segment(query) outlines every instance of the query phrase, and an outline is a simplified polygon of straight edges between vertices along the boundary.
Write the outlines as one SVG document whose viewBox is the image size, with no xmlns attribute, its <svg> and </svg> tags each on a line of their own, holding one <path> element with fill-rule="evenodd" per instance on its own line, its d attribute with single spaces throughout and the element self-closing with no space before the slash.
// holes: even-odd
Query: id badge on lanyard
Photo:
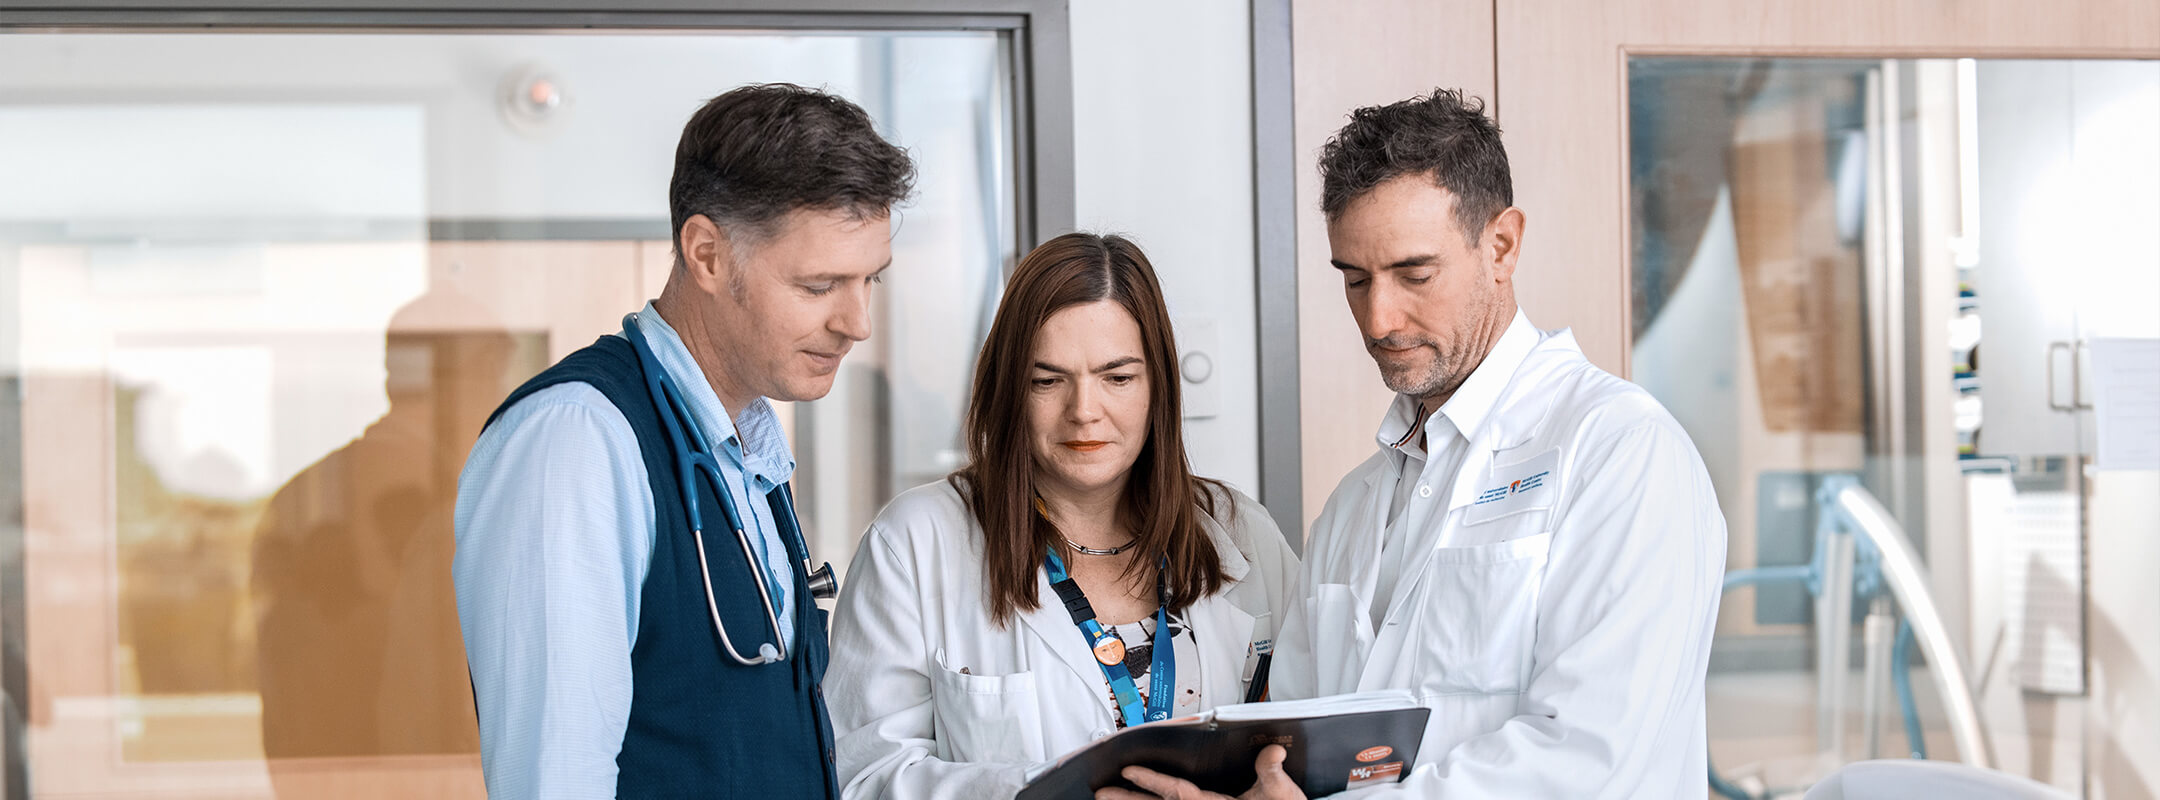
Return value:
<svg viewBox="0 0 2160 800">
<path fill-rule="evenodd" d="M 1150 671 L 1152 693 L 1143 703 L 1133 678 L 1124 664 L 1125 647 L 1122 639 L 1099 622 L 1084 594 L 1068 573 L 1062 560 L 1053 549 L 1046 553 L 1045 568 L 1053 588 L 1067 608 L 1106 677 L 1126 725 L 1130 727 L 1153 721 L 1169 719 L 1176 692 L 1174 648 L 1165 604 L 1158 605 Z M 1158 599 L 1167 598 L 1163 576 L 1167 569 L 1167 563 L 1158 574 Z"/>
</svg>

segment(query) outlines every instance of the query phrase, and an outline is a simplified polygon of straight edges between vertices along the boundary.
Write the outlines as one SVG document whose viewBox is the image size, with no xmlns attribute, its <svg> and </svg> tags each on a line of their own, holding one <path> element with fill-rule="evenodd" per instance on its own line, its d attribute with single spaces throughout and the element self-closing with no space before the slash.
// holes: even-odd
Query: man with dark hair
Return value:
<svg viewBox="0 0 2160 800">
<path fill-rule="evenodd" d="M 485 781 L 495 797 L 838 797 L 831 728 L 818 686 L 827 661 L 824 615 L 816 609 L 786 484 L 796 464 L 768 400 L 809 401 L 828 393 L 842 357 L 871 334 L 869 294 L 890 260 L 891 209 L 910 194 L 914 168 L 906 154 L 880 137 L 860 107 L 826 93 L 777 84 L 740 87 L 709 101 L 692 116 L 680 138 L 670 190 L 675 262 L 661 296 L 624 320 L 624 329 L 570 355 L 513 393 L 489 420 L 460 477 L 453 574 L 479 720 Z M 682 469 L 685 447 L 701 449 L 705 469 Z"/>
<path fill-rule="evenodd" d="M 1342 480 L 1314 523 L 1305 553 L 1303 602 L 1293 603 L 1275 647 L 1272 697 L 1298 699 L 1380 689 L 1407 690 L 1432 711 L 1414 771 L 1364 792 L 1476 798 L 1702 797 L 1706 790 L 1705 672 L 1721 590 L 1726 534 L 1707 473 L 1684 430 L 1648 393 L 1589 364 L 1568 331 L 1540 332 L 1516 307 L 1513 279 L 1523 243 L 1525 214 L 1513 204 L 1509 167 L 1499 131 L 1475 101 L 1442 91 L 1394 104 L 1360 109 L 1321 153 L 1322 199 L 1334 267 L 1383 382 L 1399 395 L 1378 428 L 1376 453 Z M 1205 798 L 1185 782 L 1128 767 L 1138 785 L 1166 797 Z M 1265 756 L 1251 798 L 1302 796 Z"/>
</svg>

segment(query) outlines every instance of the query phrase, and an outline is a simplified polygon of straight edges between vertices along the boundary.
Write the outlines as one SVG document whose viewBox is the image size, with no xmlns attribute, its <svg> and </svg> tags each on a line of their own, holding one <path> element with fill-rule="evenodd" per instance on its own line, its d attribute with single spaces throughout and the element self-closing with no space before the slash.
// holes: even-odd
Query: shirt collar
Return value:
<svg viewBox="0 0 2160 800">
<path fill-rule="evenodd" d="M 648 302 L 638 315 L 641 331 L 655 357 L 674 380 L 706 444 L 725 464 L 730 461 L 764 485 L 759 489 L 767 492 L 790 479 L 796 463 L 776 413 L 764 397 L 755 398 L 731 418 L 675 329 Z M 685 381 L 684 376 L 696 376 Z"/>
<path fill-rule="evenodd" d="M 1444 414 L 1434 414 L 1424 419 L 1423 425 L 1419 426 L 1419 403 L 1413 396 L 1397 394 L 1375 437 L 1381 447 L 1423 459 L 1434 442 L 1455 434 L 1454 425 Z M 1416 433 L 1424 432 L 1426 441 L 1422 446 Z"/>
<path fill-rule="evenodd" d="M 1423 427 L 1428 443 L 1452 434 L 1472 437 L 1489 416 L 1512 377 L 1540 340 L 1539 332 L 1518 307 L 1506 330 L 1478 366 L 1440 409 L 1424 421 Z M 1413 429 L 1417 427 L 1419 406 L 1416 398 L 1398 394 L 1375 436 L 1381 447 L 1400 450 L 1416 445 Z"/>
</svg>

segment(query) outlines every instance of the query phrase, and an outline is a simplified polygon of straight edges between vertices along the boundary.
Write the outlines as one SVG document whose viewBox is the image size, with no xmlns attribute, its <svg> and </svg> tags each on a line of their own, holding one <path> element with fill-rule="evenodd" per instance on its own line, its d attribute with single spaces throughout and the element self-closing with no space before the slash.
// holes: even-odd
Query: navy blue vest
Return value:
<svg viewBox="0 0 2160 800">
<path fill-rule="evenodd" d="M 560 383 L 581 382 L 594 386 L 625 416 L 638 439 L 655 507 L 656 533 L 649 572 L 642 588 L 638 631 L 632 651 L 633 704 L 618 761 L 618 798 L 725 797 L 838 798 L 832 731 L 819 684 L 828 662 L 826 612 L 816 607 L 801 571 L 792 569 L 795 637 L 785 662 L 746 668 L 726 655 L 709 616 L 695 545 L 681 498 L 682 479 L 632 345 L 618 336 L 603 336 L 594 344 L 573 353 L 513 392 L 489 421 L 531 393 Z M 772 636 L 754 580 L 758 576 L 720 515 L 707 512 L 706 550 L 717 610 L 738 650 L 748 655 Z M 768 496 L 794 561 L 800 562 L 791 498 L 785 485 Z M 701 509 L 721 508 L 709 481 L 696 480 Z"/>
</svg>

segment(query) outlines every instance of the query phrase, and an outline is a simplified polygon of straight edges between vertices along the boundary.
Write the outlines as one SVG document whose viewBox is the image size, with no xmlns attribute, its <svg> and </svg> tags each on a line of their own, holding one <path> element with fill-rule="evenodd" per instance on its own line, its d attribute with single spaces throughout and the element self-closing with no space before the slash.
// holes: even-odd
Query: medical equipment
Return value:
<svg viewBox="0 0 2160 800">
<path fill-rule="evenodd" d="M 681 494 L 695 542 L 710 618 L 727 656 L 746 667 L 785 661 L 776 609 L 767 581 L 768 576 L 751 545 L 714 455 L 709 451 L 680 391 L 641 335 L 636 312 L 623 318 L 624 335 L 634 347 L 648 388 L 659 411 L 682 483 Z M 733 644 L 717 609 L 702 535 L 703 523 L 695 482 L 700 474 L 709 478 L 728 526 L 732 528 L 753 575 L 772 636 L 770 642 L 760 642 L 755 658 L 742 655 Z M 785 484 L 766 496 L 791 560 L 800 561 L 802 577 L 812 601 L 837 597 L 837 584 L 830 562 L 813 569 L 793 506 L 791 489 Z"/>
<path fill-rule="evenodd" d="M 1723 584 L 1726 591 L 1743 586 L 1786 581 L 1803 581 L 1816 598 L 1818 673 L 1818 763 L 1835 765 L 1844 751 L 1844 703 L 1853 601 L 1870 601 L 1870 611 L 1865 619 L 1864 700 L 1868 752 L 1877 750 L 1881 677 L 1886 670 L 1896 689 L 1912 758 L 1926 758 L 1909 676 L 1908 653 L 1916 640 L 1927 658 L 1935 688 L 1942 699 L 1952 735 L 1964 763 L 1984 770 L 1992 766 L 1991 753 L 1980 725 L 1971 689 L 1929 592 L 1925 572 L 1901 524 L 1850 474 L 1827 477 L 1817 491 L 1818 521 L 1814 555 L 1811 564 L 1729 571 Z M 1713 792 L 1730 800 L 1755 800 L 1759 797 L 1727 780 L 1712 765 L 1709 778 Z M 1890 599 L 1905 615 L 1890 635 Z"/>
</svg>

